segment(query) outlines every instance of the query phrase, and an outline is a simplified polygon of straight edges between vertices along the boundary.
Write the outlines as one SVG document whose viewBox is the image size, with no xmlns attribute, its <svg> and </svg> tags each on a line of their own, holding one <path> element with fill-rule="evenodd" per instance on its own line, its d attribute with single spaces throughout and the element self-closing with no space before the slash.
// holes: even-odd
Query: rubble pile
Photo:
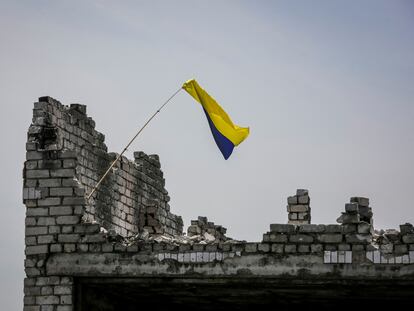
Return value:
<svg viewBox="0 0 414 311">
<path fill-rule="evenodd" d="M 368 224 L 372 227 L 373 225 L 373 220 L 372 215 L 373 217 L 372 209 L 369 205 L 369 199 L 362 197 L 351 197 L 350 202 L 345 204 L 345 210 L 342 214 L 337 220 L 338 223 L 347 224 L 353 224 L 361 222 L 364 222 Z"/>
<path fill-rule="evenodd" d="M 207 236 L 207 239 L 213 239 L 219 241 L 225 241 L 228 239 L 225 235 L 228 229 L 220 225 L 215 225 L 214 222 L 209 222 L 207 217 L 199 216 L 197 220 L 192 220 L 190 226 L 188 227 L 187 234 L 189 237 L 198 236 Z"/>
<path fill-rule="evenodd" d="M 370 241 L 372 240 L 373 228 L 373 217 L 372 209 L 369 205 L 369 199 L 362 197 L 351 197 L 350 202 L 345 204 L 345 212 L 342 212 L 342 214 L 337 220 L 338 223 L 342 224 L 344 229 L 344 233 L 355 234 L 357 239 L 369 240 Z"/>
<path fill-rule="evenodd" d="M 373 241 L 372 245 L 383 253 L 386 254 L 405 254 L 409 251 L 412 250 L 408 244 L 414 243 L 414 226 L 410 223 L 407 223 L 400 225 L 400 231 L 393 229 L 379 230 L 375 230 L 373 236 Z"/>
<path fill-rule="evenodd" d="M 175 235 L 171 235 L 163 233 L 157 233 L 144 227 L 142 231 L 135 235 L 127 237 L 123 237 L 114 230 L 107 230 L 103 227 L 101 227 L 101 232 L 107 241 L 119 243 L 125 246 L 130 246 L 139 242 L 158 243 L 165 243 L 178 246 L 185 244 L 189 245 L 198 244 L 238 243 L 246 241 L 238 241 L 225 236 L 227 229 L 220 225 L 216 225 L 212 222 L 208 221 L 207 217 L 200 216 L 197 220 L 192 220 L 188 230 L 188 234 Z"/>
</svg>

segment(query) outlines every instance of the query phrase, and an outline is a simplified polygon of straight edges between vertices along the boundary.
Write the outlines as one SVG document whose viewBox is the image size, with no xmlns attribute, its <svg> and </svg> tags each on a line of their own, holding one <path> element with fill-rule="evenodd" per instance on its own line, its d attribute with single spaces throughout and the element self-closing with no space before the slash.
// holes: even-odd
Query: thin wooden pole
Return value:
<svg viewBox="0 0 414 311">
<path fill-rule="evenodd" d="M 181 86 L 175 93 L 168 98 L 146 122 L 129 142 L 123 150 L 112 163 L 105 173 L 98 182 L 92 190 L 87 196 L 87 200 L 89 200 L 99 186 L 108 174 L 110 171 L 119 160 L 122 156 L 127 150 L 128 148 L 132 143 L 144 129 L 152 120 L 170 101 L 173 97 L 177 95 L 182 88 Z"/>
</svg>

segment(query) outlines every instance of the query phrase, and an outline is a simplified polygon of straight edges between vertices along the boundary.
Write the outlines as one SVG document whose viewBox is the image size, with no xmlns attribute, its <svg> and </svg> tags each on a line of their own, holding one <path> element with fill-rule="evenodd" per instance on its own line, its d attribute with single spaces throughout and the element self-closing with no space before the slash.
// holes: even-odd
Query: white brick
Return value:
<svg viewBox="0 0 414 311">
<path fill-rule="evenodd" d="M 332 251 L 331 254 L 331 263 L 338 263 L 338 252 L 336 251 Z"/>
<path fill-rule="evenodd" d="M 329 251 L 324 251 L 324 263 L 331 263 L 331 252 Z"/>
<path fill-rule="evenodd" d="M 41 191 L 33 187 L 29 187 L 31 188 L 24 188 L 23 191 L 23 199 L 37 199 L 41 198 Z"/>
<path fill-rule="evenodd" d="M 202 262 L 203 260 L 203 252 L 197 252 L 196 255 L 196 262 Z"/>
<path fill-rule="evenodd" d="M 179 262 L 183 262 L 184 260 L 184 253 L 178 253 L 178 260 Z"/>
<path fill-rule="evenodd" d="M 210 256 L 209 257 L 209 252 L 203 252 L 202 259 L 203 262 L 209 262 Z"/>
<path fill-rule="evenodd" d="M 345 263 L 352 263 L 352 251 L 345 251 Z"/>
<path fill-rule="evenodd" d="M 191 258 L 189 257 L 191 257 L 191 253 L 184 253 L 184 257 L 183 261 L 186 262 L 191 262 Z"/>
</svg>

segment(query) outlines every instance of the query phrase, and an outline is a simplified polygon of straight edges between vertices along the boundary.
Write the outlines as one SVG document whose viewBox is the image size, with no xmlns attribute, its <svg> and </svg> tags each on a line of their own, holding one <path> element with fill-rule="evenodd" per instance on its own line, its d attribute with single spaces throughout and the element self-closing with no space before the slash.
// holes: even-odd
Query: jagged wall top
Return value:
<svg viewBox="0 0 414 311">
<path fill-rule="evenodd" d="M 65 107 L 58 101 L 50 97 L 42 97 L 34 104 L 32 124 L 28 130 L 27 159 L 26 170 L 44 170 L 44 177 L 29 181 L 30 185 L 25 187 L 31 191 L 40 193 L 44 196 L 51 196 L 49 187 L 40 187 L 39 179 L 44 185 L 48 184 L 61 190 L 54 189 L 53 194 L 58 197 L 63 197 L 68 194 L 68 190 L 64 189 L 59 178 L 55 178 L 45 170 L 66 170 L 70 174 L 69 170 L 62 164 L 59 151 L 69 150 L 74 152 L 76 160 L 74 164 L 75 172 L 73 178 L 86 193 L 90 192 L 115 158 L 116 153 L 108 153 L 104 135 L 95 130 L 95 123 L 86 113 L 86 105 L 74 104 Z M 149 156 L 142 152 L 134 153 L 135 161 L 131 161 L 124 157 L 118 162 L 90 200 L 86 203 L 83 218 L 86 222 L 98 221 L 105 228 L 125 236 L 134 235 L 145 227 L 148 231 L 173 235 L 182 233 L 182 219 L 170 212 L 168 193 L 165 188 L 165 183 L 158 156 L 154 155 Z M 26 174 L 25 183 L 29 179 Z M 49 182 L 44 181 L 47 177 Z"/>
</svg>

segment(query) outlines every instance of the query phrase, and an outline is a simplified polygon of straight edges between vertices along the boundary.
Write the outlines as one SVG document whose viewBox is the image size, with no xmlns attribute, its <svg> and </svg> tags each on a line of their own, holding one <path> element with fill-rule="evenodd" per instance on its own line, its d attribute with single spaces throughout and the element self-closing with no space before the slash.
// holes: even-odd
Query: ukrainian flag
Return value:
<svg viewBox="0 0 414 311">
<path fill-rule="evenodd" d="M 213 136 L 218 147 L 226 160 L 227 160 L 232 153 L 235 146 L 239 145 L 249 134 L 249 127 L 239 127 L 233 123 L 228 115 L 216 101 L 193 79 L 184 83 L 182 87 L 188 93 L 197 101 L 201 104 L 206 115 Z"/>
</svg>

